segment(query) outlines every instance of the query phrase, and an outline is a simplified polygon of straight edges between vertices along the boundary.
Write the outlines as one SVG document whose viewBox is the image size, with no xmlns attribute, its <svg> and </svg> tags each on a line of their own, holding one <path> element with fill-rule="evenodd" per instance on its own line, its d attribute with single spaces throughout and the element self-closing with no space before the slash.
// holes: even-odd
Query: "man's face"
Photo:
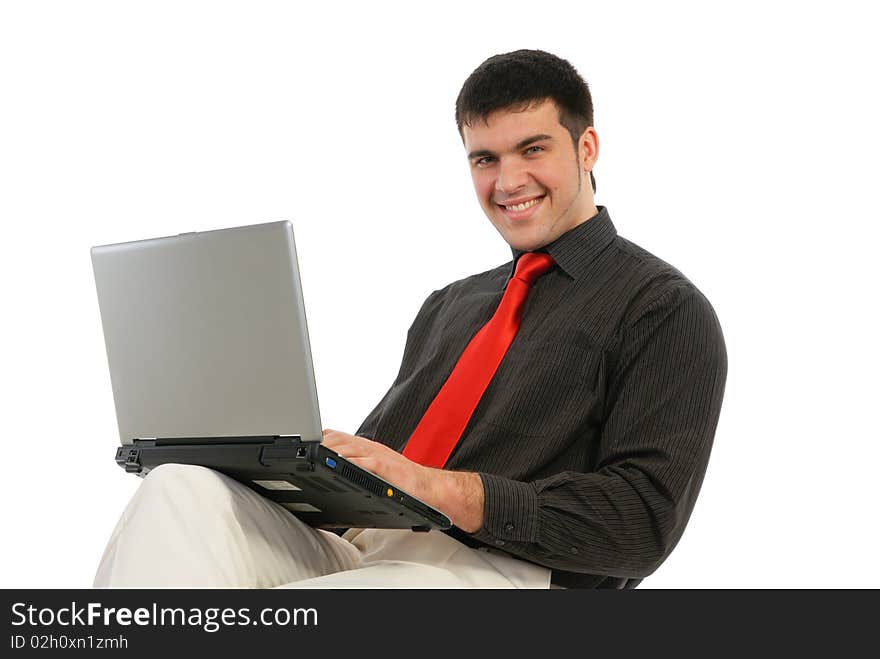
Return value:
<svg viewBox="0 0 880 659">
<path fill-rule="evenodd" d="M 598 138 L 592 127 L 586 129 L 575 152 L 569 132 L 559 122 L 559 110 L 553 101 L 546 101 L 520 112 L 500 110 L 489 115 L 486 122 L 478 121 L 462 127 L 465 148 L 468 154 L 474 187 L 483 210 L 507 243 L 516 250 L 529 251 L 545 246 L 572 228 L 596 214 L 589 174 L 598 154 Z"/>
</svg>

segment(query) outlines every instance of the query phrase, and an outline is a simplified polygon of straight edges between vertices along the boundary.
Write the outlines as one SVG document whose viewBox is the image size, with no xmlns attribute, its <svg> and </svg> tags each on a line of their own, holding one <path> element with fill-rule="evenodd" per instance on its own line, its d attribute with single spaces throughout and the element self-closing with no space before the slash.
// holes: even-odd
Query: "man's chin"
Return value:
<svg viewBox="0 0 880 659">
<path fill-rule="evenodd" d="M 494 226 L 505 242 L 512 248 L 521 252 L 530 251 L 534 251 L 543 247 L 550 242 L 547 238 L 546 231 L 541 231 L 541 225 L 534 223 L 523 223 L 518 226 L 492 218 Z"/>
<path fill-rule="evenodd" d="M 540 237 L 532 235 L 517 235 L 502 232 L 501 235 L 511 248 L 522 252 L 533 251 L 537 250 L 545 246 L 548 243 Z"/>
</svg>

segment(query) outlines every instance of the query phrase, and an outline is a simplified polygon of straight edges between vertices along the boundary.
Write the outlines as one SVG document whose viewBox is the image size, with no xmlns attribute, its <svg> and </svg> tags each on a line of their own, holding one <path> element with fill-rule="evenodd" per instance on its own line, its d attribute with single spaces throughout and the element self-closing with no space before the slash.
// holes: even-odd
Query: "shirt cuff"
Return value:
<svg viewBox="0 0 880 659">
<path fill-rule="evenodd" d="M 471 535 L 475 539 L 487 544 L 502 547 L 509 542 L 535 542 L 537 534 L 537 523 L 538 509 L 537 492 L 532 484 L 513 480 L 491 474 L 479 473 L 484 489 L 484 516 L 482 528 Z"/>
</svg>

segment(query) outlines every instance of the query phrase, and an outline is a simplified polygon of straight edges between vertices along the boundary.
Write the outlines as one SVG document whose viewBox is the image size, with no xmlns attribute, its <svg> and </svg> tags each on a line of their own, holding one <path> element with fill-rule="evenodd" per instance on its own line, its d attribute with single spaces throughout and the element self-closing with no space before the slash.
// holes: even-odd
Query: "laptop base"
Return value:
<svg viewBox="0 0 880 659">
<path fill-rule="evenodd" d="M 174 463 L 200 466 L 216 470 L 240 482 L 283 507 L 310 526 L 327 529 L 354 528 L 401 528 L 424 532 L 437 528 L 443 530 L 451 528 L 451 521 L 440 512 L 345 459 L 316 441 L 304 441 L 295 436 L 278 436 L 197 438 L 164 438 L 138 439 L 117 449 L 115 460 L 125 471 L 143 476 L 162 464 Z"/>
</svg>

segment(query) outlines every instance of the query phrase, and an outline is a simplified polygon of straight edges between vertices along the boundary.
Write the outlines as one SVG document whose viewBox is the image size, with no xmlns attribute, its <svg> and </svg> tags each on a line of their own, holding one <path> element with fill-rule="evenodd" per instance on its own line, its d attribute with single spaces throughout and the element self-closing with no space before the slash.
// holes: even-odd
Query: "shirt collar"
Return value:
<svg viewBox="0 0 880 659">
<path fill-rule="evenodd" d="M 610 218 L 606 206 L 597 206 L 598 213 L 586 221 L 574 227 L 551 243 L 536 251 L 543 251 L 549 253 L 554 259 L 560 269 L 573 278 L 578 279 L 584 276 L 592 262 L 597 256 L 618 234 Z M 524 252 L 512 248 L 513 262 L 510 269 L 512 274 L 517 260 Z"/>
</svg>

